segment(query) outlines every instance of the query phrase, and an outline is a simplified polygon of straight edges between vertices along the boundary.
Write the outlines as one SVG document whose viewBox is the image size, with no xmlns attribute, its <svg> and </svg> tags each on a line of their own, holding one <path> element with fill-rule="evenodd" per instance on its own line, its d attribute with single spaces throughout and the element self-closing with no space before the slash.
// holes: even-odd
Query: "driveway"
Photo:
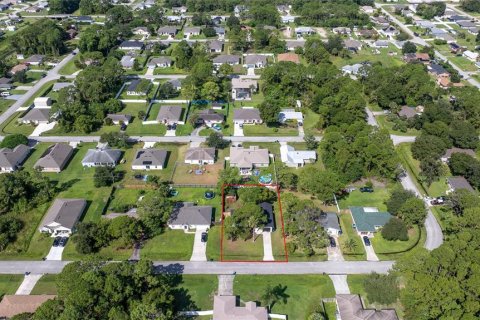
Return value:
<svg viewBox="0 0 480 320">
<path fill-rule="evenodd" d="M 31 274 L 29 275 L 25 275 L 23 282 L 20 285 L 15 294 L 16 295 L 29 295 L 35 286 L 36 284 L 42 276 L 42 274 Z"/>
<path fill-rule="evenodd" d="M 176 131 L 175 129 L 173 130 L 167 130 L 165 136 L 173 137 L 176 136 Z"/>
<path fill-rule="evenodd" d="M 379 261 L 379 259 L 376 254 L 374 250 L 372 245 L 368 246 L 366 246 L 362 238 L 362 243 L 364 246 L 366 253 L 367 257 L 367 261 Z"/>
<path fill-rule="evenodd" d="M 195 235 L 193 249 L 192 255 L 190 261 L 207 261 L 206 252 L 206 247 L 207 243 L 201 241 L 201 235 L 202 233 L 207 231 L 206 229 L 202 228 L 197 228 L 195 232 Z"/>
<path fill-rule="evenodd" d="M 264 254 L 263 261 L 274 261 L 273 253 L 272 248 L 271 232 L 263 232 L 262 235 L 263 242 L 263 246 Z"/>
<path fill-rule="evenodd" d="M 50 130 L 53 129 L 56 124 L 56 122 L 50 122 L 52 123 L 43 124 L 45 123 L 39 124 L 37 125 L 31 135 L 33 137 L 37 137 L 41 135 L 42 133 Z"/>
<path fill-rule="evenodd" d="M 46 260 L 62 261 L 62 255 L 65 247 L 60 246 L 56 247 L 54 247 L 52 246 L 47 256 L 46 255 Z"/>
<path fill-rule="evenodd" d="M 234 136 L 244 136 L 243 128 L 239 126 L 241 125 L 236 123 L 234 125 Z"/>
<path fill-rule="evenodd" d="M 233 295 L 233 282 L 235 275 L 218 275 L 218 295 L 222 296 L 225 295 Z"/>
<path fill-rule="evenodd" d="M 335 240 L 337 244 L 337 246 L 335 247 L 328 246 L 327 249 L 328 260 L 331 261 L 344 261 L 344 258 L 339 245 L 338 237 L 333 237 Z"/>
<path fill-rule="evenodd" d="M 328 276 L 330 277 L 334 286 L 336 295 L 337 294 L 350 294 L 350 291 L 347 280 L 347 275 L 332 275 Z"/>
</svg>

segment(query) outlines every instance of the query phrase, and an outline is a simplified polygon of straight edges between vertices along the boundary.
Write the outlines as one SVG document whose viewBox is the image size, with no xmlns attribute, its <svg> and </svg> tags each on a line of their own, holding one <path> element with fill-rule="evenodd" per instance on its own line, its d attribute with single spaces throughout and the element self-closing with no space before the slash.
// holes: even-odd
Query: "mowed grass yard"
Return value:
<svg viewBox="0 0 480 320">
<path fill-rule="evenodd" d="M 140 252 L 142 259 L 178 261 L 186 261 L 190 259 L 193 249 L 194 237 L 194 233 L 185 233 L 181 230 L 171 230 L 167 228 L 162 234 L 158 235 L 153 238 L 146 241 Z"/>
<path fill-rule="evenodd" d="M 212 165 L 192 165 L 184 163 L 184 157 L 178 161 L 173 178 L 173 182 L 177 184 L 192 184 L 215 185 L 218 181 L 219 173 L 224 167 L 225 157 L 228 152 L 228 149 L 217 150 L 216 162 Z M 203 174 L 196 174 L 194 170 L 199 170 L 197 169 L 203 170 Z"/>
<path fill-rule="evenodd" d="M 20 285 L 23 280 L 24 276 L 22 275 L 11 275 L 3 274 L 1 275 L 0 276 L 0 298 L 4 296 L 4 295 L 8 295 L 15 294 L 16 291 Z"/>
<path fill-rule="evenodd" d="M 57 290 L 56 281 L 57 275 L 51 274 L 46 274 L 42 276 L 33 289 L 31 293 L 33 295 L 39 295 L 46 294 L 53 295 L 57 294 Z"/>
<path fill-rule="evenodd" d="M 281 285 L 284 289 L 284 295 L 287 301 L 277 301 L 273 306 L 271 312 L 278 314 L 284 314 L 288 316 L 288 319 L 302 320 L 307 318 L 321 303 L 321 298 L 333 298 L 336 294 L 332 283 L 328 276 L 320 275 L 263 275 L 259 276 L 253 275 L 236 275 L 234 282 L 234 294 L 239 295 L 242 302 L 251 301 L 260 301 L 263 293 L 268 285 L 272 286 Z M 265 306 L 264 301 L 261 306 Z"/>
<path fill-rule="evenodd" d="M 386 210 L 385 201 L 390 197 L 390 192 L 388 188 L 378 187 L 374 187 L 374 192 L 370 193 L 366 192 L 363 193 L 359 191 L 359 187 L 358 189 L 351 192 L 339 201 L 339 205 L 341 209 L 347 209 L 352 206 L 371 207 L 377 207 L 380 212 Z"/>
<path fill-rule="evenodd" d="M 352 226 L 353 221 L 350 213 L 341 213 L 339 216 L 340 220 L 341 228 L 343 232 L 339 239 L 340 244 L 343 255 L 346 260 L 366 260 L 366 255 L 362 240 Z M 355 245 L 353 248 L 349 249 L 344 245 L 349 239 L 353 239 Z"/>
<path fill-rule="evenodd" d="M 213 310 L 213 300 L 218 288 L 218 278 L 214 275 L 182 275 L 181 280 L 175 292 L 175 298 L 174 303 L 179 310 L 187 311 L 194 310 Z"/>
</svg>

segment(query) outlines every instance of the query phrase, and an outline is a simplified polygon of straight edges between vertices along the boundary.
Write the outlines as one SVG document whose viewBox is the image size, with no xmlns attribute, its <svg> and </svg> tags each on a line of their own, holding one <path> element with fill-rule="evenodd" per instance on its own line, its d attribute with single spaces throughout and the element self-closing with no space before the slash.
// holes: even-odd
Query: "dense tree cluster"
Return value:
<svg viewBox="0 0 480 320">
<path fill-rule="evenodd" d="M 66 52 L 66 47 L 64 41 L 66 40 L 67 36 L 66 32 L 58 25 L 54 21 L 47 19 L 42 19 L 37 21 L 26 27 L 19 30 L 12 36 L 11 45 L 16 51 L 27 55 L 34 54 L 54 55 L 57 56 Z"/>
<path fill-rule="evenodd" d="M 80 7 L 80 11 L 82 15 L 101 14 L 105 14 L 112 6 L 112 2 L 109 0 L 80 0 L 79 7 Z"/>
<path fill-rule="evenodd" d="M 364 286 L 368 300 L 372 303 L 389 304 L 396 302 L 399 296 L 398 280 L 396 276 L 392 274 L 385 274 L 387 275 L 378 274 L 374 272 L 368 275 L 364 280 Z"/>
<path fill-rule="evenodd" d="M 17 234 L 23 227 L 23 222 L 15 217 L 7 216 L 0 216 L 0 251 L 3 251 L 7 246 L 11 242 L 15 241 Z"/>
<path fill-rule="evenodd" d="M 480 12 L 480 1 L 478 0 L 461 0 L 460 4 L 462 9 L 473 12 Z"/>
<path fill-rule="evenodd" d="M 21 144 L 28 145 L 28 138 L 25 136 L 21 134 L 12 134 L 5 136 L 3 140 L 0 143 L 0 148 L 8 148 L 12 149 Z"/>
<path fill-rule="evenodd" d="M 341 180 L 345 183 L 358 180 L 363 177 L 367 177 L 376 176 L 390 179 L 394 179 L 397 173 L 398 159 L 394 149 L 393 144 L 387 131 L 378 129 L 368 126 L 363 122 L 356 122 L 350 125 L 344 125 L 340 127 L 329 127 L 326 131 L 321 143 L 323 162 L 328 169 L 336 172 Z"/>
<path fill-rule="evenodd" d="M 152 261 L 142 260 L 135 264 L 125 262 L 108 264 L 96 262 L 75 262 L 68 264 L 58 276 L 57 284 L 58 294 L 56 299 L 47 302 L 40 307 L 30 319 L 34 320 L 75 319 L 117 319 L 134 320 L 155 319 L 170 320 L 179 319 L 176 314 L 179 310 L 174 306 L 174 300 L 179 293 L 176 287 L 178 283 L 178 277 L 169 275 L 156 275 Z"/>
<path fill-rule="evenodd" d="M 172 201 L 168 198 L 169 188 L 167 184 L 160 184 L 155 191 L 147 194 L 139 203 L 137 210 L 140 219 L 144 227 L 145 232 L 147 236 L 153 236 L 162 233 L 165 226 L 172 212 L 174 205 Z"/>
<path fill-rule="evenodd" d="M 448 165 L 453 176 L 464 176 L 469 182 L 472 186 L 476 188 L 480 188 L 480 161 L 477 159 L 469 155 L 460 153 L 454 153 L 449 160 Z"/>
<path fill-rule="evenodd" d="M 420 16 L 424 18 L 429 20 L 432 19 L 437 16 L 442 16 L 444 13 L 446 8 L 446 4 L 443 2 L 433 2 L 431 3 L 421 3 L 417 6 L 417 10 L 416 13 Z"/>
<path fill-rule="evenodd" d="M 118 43 L 118 37 L 116 31 L 113 29 L 98 25 L 92 25 L 83 31 L 79 42 L 78 47 L 81 53 L 94 52 L 100 52 L 104 55 L 107 55 Z"/>
<path fill-rule="evenodd" d="M 367 25 L 370 23 L 368 15 L 364 14 L 359 11 L 359 5 L 354 1 L 350 0 L 332 1 L 334 0 L 322 1 L 322 2 L 306 0 L 297 0 L 293 2 L 293 8 L 301 17 L 298 19 L 301 24 L 323 27 L 332 27 L 345 26 L 350 27 Z"/>
<path fill-rule="evenodd" d="M 310 193 L 314 195 L 320 200 L 324 202 L 330 202 L 334 200 L 334 196 L 340 192 L 345 186 L 341 179 L 337 173 L 331 170 L 322 171 L 314 167 L 306 167 L 300 174 L 298 180 L 298 188 L 302 191 Z"/>
<path fill-rule="evenodd" d="M 50 13 L 65 14 L 70 14 L 77 10 L 79 7 L 80 0 L 50 0 L 49 3 Z"/>
<path fill-rule="evenodd" d="M 426 211 L 424 203 L 422 199 L 417 198 L 413 192 L 404 189 L 398 186 L 392 192 L 389 199 L 386 202 L 388 212 L 400 219 L 406 226 L 411 227 L 414 225 L 423 225 L 426 215 Z"/>
<path fill-rule="evenodd" d="M 404 222 L 401 220 L 397 218 L 391 218 L 382 228 L 381 233 L 383 238 L 387 240 L 393 241 L 397 240 L 406 241 L 408 240 L 408 231 L 406 226 Z"/>
</svg>

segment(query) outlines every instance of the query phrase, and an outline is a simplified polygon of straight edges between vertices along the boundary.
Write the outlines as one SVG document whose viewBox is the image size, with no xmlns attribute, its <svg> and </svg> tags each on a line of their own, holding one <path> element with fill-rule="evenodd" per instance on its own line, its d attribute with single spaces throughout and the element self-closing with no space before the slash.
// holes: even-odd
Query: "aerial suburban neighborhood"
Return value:
<svg viewBox="0 0 480 320">
<path fill-rule="evenodd" d="M 480 0 L 0 0 L 0 319 L 25 320 L 151 320 L 268 320 L 427 320 L 480 319 L 480 142 Z"/>
</svg>

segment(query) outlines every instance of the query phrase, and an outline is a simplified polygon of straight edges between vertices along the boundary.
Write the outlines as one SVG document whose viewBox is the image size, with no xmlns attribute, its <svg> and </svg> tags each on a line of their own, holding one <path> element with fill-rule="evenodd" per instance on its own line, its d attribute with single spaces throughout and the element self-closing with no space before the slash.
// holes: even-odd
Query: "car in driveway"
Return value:
<svg viewBox="0 0 480 320">
<path fill-rule="evenodd" d="M 360 192 L 365 193 L 370 193 L 374 192 L 373 188 L 369 187 L 361 187 L 360 190 Z"/>
<path fill-rule="evenodd" d="M 66 244 L 68 240 L 68 237 L 61 237 L 60 242 L 59 240 L 59 245 L 62 247 L 64 247 Z"/>
<path fill-rule="evenodd" d="M 206 241 L 207 243 L 208 236 L 206 232 L 202 232 L 201 237 L 201 242 L 205 243 Z"/>
<path fill-rule="evenodd" d="M 334 238 L 333 237 L 329 237 L 330 246 L 332 247 L 336 247 L 336 242 Z"/>
<path fill-rule="evenodd" d="M 53 244 L 53 247 L 58 247 L 60 243 L 61 237 L 55 237 Z"/>
<path fill-rule="evenodd" d="M 368 236 L 363 236 L 363 240 L 365 244 L 365 246 L 369 246 L 371 245 L 370 238 L 369 240 Z"/>
</svg>

